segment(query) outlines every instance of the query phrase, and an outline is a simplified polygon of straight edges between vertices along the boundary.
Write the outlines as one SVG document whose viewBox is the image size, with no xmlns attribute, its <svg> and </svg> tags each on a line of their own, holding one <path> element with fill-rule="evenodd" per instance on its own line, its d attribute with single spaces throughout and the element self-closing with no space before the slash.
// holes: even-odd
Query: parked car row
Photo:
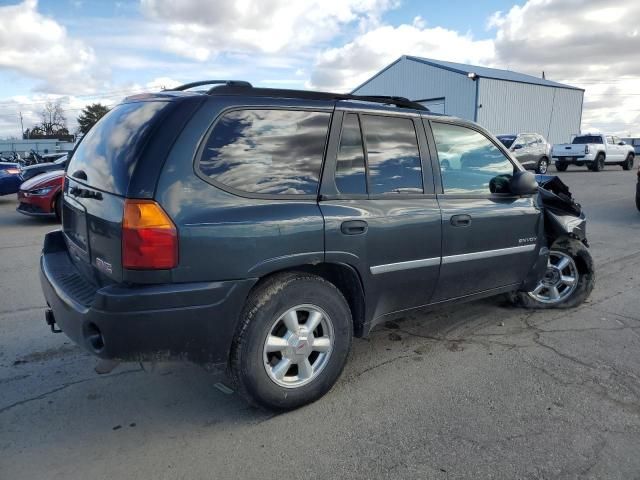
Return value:
<svg viewBox="0 0 640 480">
<path fill-rule="evenodd" d="M 68 158 L 66 154 L 62 156 L 56 156 L 54 161 L 36 164 L 24 167 L 14 162 L 0 162 L 0 195 L 18 194 L 19 203 L 17 211 L 26 215 L 39 216 L 56 216 L 61 219 L 61 194 L 64 178 L 64 174 Z"/>
<path fill-rule="evenodd" d="M 25 156 L 21 156 L 18 152 L 13 151 L 9 152 L 4 152 L 0 154 L 0 163 L 5 162 L 16 163 L 23 167 L 38 164 L 52 162 L 68 154 L 65 152 L 61 152 L 46 154 L 41 154 L 32 149 L 30 152 L 25 152 Z"/>
</svg>

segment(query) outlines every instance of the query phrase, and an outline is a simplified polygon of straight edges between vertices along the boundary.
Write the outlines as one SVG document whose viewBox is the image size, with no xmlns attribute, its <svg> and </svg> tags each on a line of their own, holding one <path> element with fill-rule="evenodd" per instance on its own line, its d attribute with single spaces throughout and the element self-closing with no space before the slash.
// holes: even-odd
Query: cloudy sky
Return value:
<svg viewBox="0 0 640 480">
<path fill-rule="evenodd" d="M 544 69 L 547 78 L 586 89 L 582 130 L 596 129 L 640 137 L 640 0 L 532 0 L 515 3 L 505 0 L 317 0 L 147 0 L 132 1 L 48 0 L 0 1 L 0 138 L 20 135 L 19 111 L 23 114 L 25 129 L 37 121 L 39 111 L 48 99 L 60 99 L 71 127 L 84 104 L 99 101 L 111 105 L 126 95 L 195 80 L 212 78 L 245 79 L 260 86 L 348 91 L 403 54 L 510 69 L 539 76 Z"/>
</svg>

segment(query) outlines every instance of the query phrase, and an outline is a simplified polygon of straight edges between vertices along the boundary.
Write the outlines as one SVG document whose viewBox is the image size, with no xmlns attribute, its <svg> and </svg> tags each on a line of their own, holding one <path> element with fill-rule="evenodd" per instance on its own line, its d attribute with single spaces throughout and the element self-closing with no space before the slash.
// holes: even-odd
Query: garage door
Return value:
<svg viewBox="0 0 640 480">
<path fill-rule="evenodd" d="M 419 100 L 418 102 L 428 108 L 431 112 L 443 114 L 445 113 L 445 97 L 439 98 Z"/>
</svg>

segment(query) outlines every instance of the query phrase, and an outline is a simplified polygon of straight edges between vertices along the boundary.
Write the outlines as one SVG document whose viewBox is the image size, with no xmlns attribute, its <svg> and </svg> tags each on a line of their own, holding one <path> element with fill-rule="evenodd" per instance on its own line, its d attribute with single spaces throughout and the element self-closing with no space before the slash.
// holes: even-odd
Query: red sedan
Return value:
<svg viewBox="0 0 640 480">
<path fill-rule="evenodd" d="M 48 172 L 38 175 L 28 180 L 21 184 L 18 194 L 18 199 L 19 203 L 17 211 L 26 215 L 37 216 L 49 216 L 54 215 L 59 219 L 61 218 L 62 198 L 61 193 L 65 174 L 64 170 Z"/>
</svg>

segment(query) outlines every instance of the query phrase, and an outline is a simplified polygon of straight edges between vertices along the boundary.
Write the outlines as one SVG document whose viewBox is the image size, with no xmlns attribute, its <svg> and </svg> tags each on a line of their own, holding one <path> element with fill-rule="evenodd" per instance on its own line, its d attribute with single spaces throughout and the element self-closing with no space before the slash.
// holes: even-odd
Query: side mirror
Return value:
<svg viewBox="0 0 640 480">
<path fill-rule="evenodd" d="M 619 146 L 623 146 L 627 144 L 623 141 L 622 141 L 618 143 Z"/>
<path fill-rule="evenodd" d="M 514 173 L 509 182 L 509 188 L 511 194 L 518 195 L 528 195 L 537 193 L 538 185 L 535 175 L 528 171 L 518 171 Z"/>
<path fill-rule="evenodd" d="M 523 145 L 522 144 L 518 144 L 513 147 L 514 152 L 516 150 L 522 149 L 523 147 Z"/>
</svg>

